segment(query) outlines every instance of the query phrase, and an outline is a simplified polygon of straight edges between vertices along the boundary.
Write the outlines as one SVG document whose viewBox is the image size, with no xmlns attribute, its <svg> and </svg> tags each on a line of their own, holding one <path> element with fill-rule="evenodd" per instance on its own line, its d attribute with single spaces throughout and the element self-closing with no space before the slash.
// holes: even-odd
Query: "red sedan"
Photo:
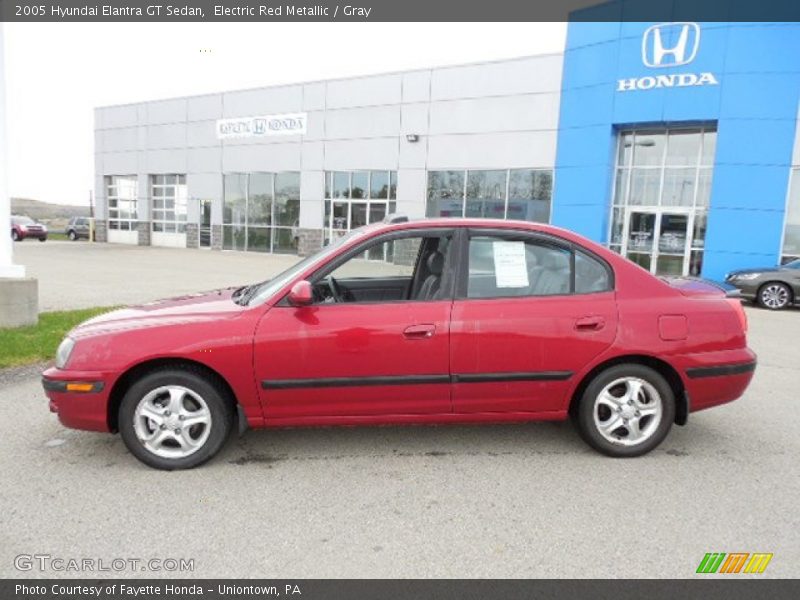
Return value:
<svg viewBox="0 0 800 600">
<path fill-rule="evenodd" d="M 715 284 L 696 280 L 658 278 L 609 250 L 569 231 L 532 223 L 464 219 L 410 220 L 395 217 L 390 222 L 358 229 L 272 279 L 252 286 L 186 297 L 115 311 L 88 321 L 71 331 L 58 350 L 56 366 L 45 371 L 43 381 L 52 409 L 66 427 L 120 433 L 131 453 L 150 466 L 165 469 L 193 468 L 216 455 L 233 428 L 372 424 L 500 422 L 573 419 L 584 439 L 597 450 L 611 456 L 639 456 L 661 444 L 673 423 L 686 424 L 689 413 L 732 401 L 742 395 L 755 372 L 755 355 L 746 345 L 746 320 L 740 301 Z"/>
</svg>

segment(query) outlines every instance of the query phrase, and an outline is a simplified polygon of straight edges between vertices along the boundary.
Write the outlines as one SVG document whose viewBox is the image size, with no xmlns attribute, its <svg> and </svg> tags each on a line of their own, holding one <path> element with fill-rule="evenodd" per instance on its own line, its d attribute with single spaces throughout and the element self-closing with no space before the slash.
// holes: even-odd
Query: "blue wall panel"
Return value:
<svg viewBox="0 0 800 600">
<path fill-rule="evenodd" d="M 639 4 L 633 0 L 612 3 L 604 9 L 622 11 L 628 22 L 607 23 L 575 22 L 569 25 L 565 55 L 552 222 L 588 235 L 599 241 L 606 242 L 614 161 L 613 146 L 615 132 L 622 127 L 652 126 L 663 127 L 696 123 L 716 123 L 718 132 L 703 276 L 719 279 L 733 267 L 777 263 L 800 94 L 800 25 L 796 23 L 698 23 L 699 36 L 695 58 L 683 65 L 647 66 L 644 59 L 653 62 L 653 42 L 642 40 L 646 30 L 657 23 L 630 22 Z M 686 74 L 711 73 L 718 84 L 618 91 L 619 80 Z M 668 3 L 663 22 L 679 21 L 681 1 Z M 678 40 L 675 30 L 664 29 L 664 47 L 668 49 Z"/>
</svg>

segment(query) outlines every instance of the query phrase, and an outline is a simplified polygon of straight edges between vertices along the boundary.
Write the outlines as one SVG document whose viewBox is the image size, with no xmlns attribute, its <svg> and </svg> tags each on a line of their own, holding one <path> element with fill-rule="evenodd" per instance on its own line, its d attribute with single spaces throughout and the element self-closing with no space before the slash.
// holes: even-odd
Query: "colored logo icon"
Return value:
<svg viewBox="0 0 800 600">
<path fill-rule="evenodd" d="M 766 569 L 773 556 L 773 553 L 706 553 L 696 570 L 697 573 L 706 574 L 737 574 L 741 573 L 754 574 L 758 574 L 763 573 Z"/>
</svg>

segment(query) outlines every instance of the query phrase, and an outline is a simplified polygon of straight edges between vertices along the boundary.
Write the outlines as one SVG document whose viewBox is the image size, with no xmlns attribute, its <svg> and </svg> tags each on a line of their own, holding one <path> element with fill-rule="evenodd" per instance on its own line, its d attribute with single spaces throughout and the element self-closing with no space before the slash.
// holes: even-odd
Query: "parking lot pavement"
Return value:
<svg viewBox="0 0 800 600">
<path fill-rule="evenodd" d="M 688 427 L 675 427 L 661 447 L 643 458 L 615 461 L 588 450 L 568 423 L 491 426 L 403 427 L 252 431 L 232 440 L 214 461 L 194 471 L 167 473 L 147 469 L 128 454 L 118 436 L 65 430 L 49 411 L 34 370 L 6 374 L 0 385 L 0 472 L 0 576 L 61 576 L 60 572 L 17 572 L 12 564 L 16 555 L 42 553 L 67 558 L 115 559 L 186 558 L 195 560 L 195 571 L 182 576 L 213 577 L 692 577 L 705 552 L 774 552 L 764 577 L 797 577 L 800 573 L 800 519 L 796 503 L 800 493 L 798 390 L 800 382 L 800 310 L 773 313 L 750 308 L 751 345 L 760 355 L 753 385 L 742 400 L 691 416 Z M 166 574 L 123 570 L 125 576 L 156 576 Z"/>
<path fill-rule="evenodd" d="M 257 282 L 271 277 L 297 261 L 297 256 L 254 253 L 146 247 L 100 243 L 53 241 L 42 243 L 27 241 L 14 244 L 14 261 L 25 266 L 28 275 L 39 279 L 39 305 L 41 311 L 133 304 L 189 293 Z"/>
</svg>

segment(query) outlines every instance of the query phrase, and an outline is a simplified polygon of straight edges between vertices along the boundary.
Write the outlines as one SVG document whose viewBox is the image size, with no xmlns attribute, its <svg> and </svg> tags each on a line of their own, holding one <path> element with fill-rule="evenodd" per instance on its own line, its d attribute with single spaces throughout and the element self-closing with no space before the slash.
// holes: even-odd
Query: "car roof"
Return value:
<svg viewBox="0 0 800 600">
<path fill-rule="evenodd" d="M 585 241 L 582 237 L 568 230 L 547 224 L 527 221 L 484 218 L 442 217 L 427 217 L 392 223 L 382 222 L 368 225 L 363 228 L 365 232 L 412 229 L 425 228 L 451 228 L 455 227 L 464 228 L 523 230 L 551 234 L 566 238 L 572 241 Z"/>
</svg>

